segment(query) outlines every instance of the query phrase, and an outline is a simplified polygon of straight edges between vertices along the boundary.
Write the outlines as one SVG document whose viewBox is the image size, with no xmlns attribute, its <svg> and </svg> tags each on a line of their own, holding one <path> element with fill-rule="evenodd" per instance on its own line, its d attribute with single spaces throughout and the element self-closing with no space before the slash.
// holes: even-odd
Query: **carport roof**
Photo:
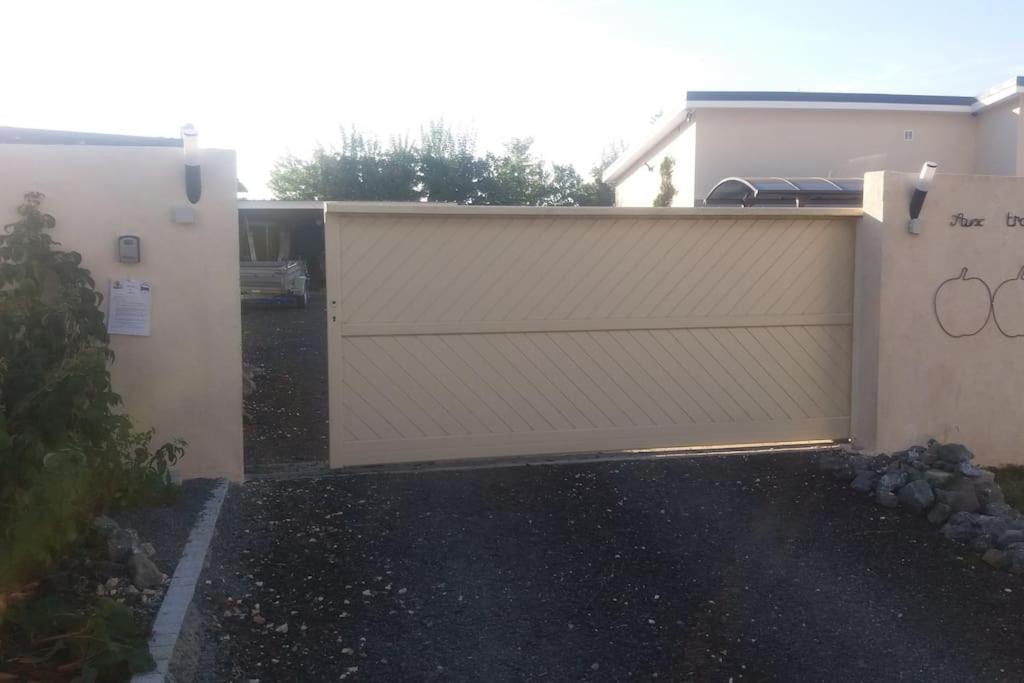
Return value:
<svg viewBox="0 0 1024 683">
<path fill-rule="evenodd" d="M 850 178 L 842 179 L 815 177 L 787 178 L 776 177 L 731 177 L 721 181 L 713 188 L 704 201 L 705 206 L 723 207 L 778 206 L 815 207 L 858 207 L 862 205 L 863 187 L 863 178 Z"/>
</svg>

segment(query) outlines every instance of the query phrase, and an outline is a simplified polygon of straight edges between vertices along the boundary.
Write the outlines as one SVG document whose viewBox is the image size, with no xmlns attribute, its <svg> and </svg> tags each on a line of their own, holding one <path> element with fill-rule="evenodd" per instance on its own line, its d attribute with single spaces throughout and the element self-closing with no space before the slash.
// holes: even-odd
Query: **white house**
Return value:
<svg viewBox="0 0 1024 683">
<path fill-rule="evenodd" d="M 675 161 L 672 182 L 677 190 L 672 206 L 699 206 L 717 182 L 729 177 L 803 177 L 854 178 L 875 170 L 917 171 L 925 160 L 938 162 L 943 173 L 1024 176 L 1024 135 L 1022 131 L 1021 106 L 1024 95 L 1024 77 L 1017 77 L 976 97 L 790 92 L 688 92 L 684 107 L 674 115 L 661 120 L 647 137 L 631 147 L 606 171 L 605 180 L 616 188 L 616 206 L 651 206 L 661 183 L 660 165 L 667 155 Z"/>
</svg>

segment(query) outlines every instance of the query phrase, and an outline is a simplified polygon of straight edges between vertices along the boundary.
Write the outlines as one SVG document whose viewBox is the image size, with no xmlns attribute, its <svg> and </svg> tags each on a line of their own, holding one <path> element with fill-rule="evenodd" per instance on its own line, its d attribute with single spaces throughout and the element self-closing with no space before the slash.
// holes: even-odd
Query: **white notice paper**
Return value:
<svg viewBox="0 0 1024 683">
<path fill-rule="evenodd" d="M 110 293 L 107 318 L 107 331 L 111 334 L 142 336 L 150 336 L 151 290 L 151 283 L 139 280 L 112 280 L 110 284 Z"/>
</svg>

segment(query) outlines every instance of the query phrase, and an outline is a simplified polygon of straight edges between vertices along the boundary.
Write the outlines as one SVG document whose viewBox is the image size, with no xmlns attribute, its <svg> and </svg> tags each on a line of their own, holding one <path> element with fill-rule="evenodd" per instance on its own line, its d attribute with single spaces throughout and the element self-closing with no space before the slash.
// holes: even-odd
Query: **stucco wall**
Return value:
<svg viewBox="0 0 1024 683">
<path fill-rule="evenodd" d="M 184 477 L 213 476 L 242 477 L 241 366 L 235 155 L 230 151 L 202 150 L 203 196 L 196 208 L 196 224 L 180 225 L 172 222 L 172 207 L 185 204 L 182 153 L 179 148 L 18 145 L 0 145 L 0 213 L 5 224 L 16 218 L 15 210 L 27 190 L 45 192 L 44 209 L 58 220 L 53 235 L 66 249 L 79 251 L 106 300 L 109 278 L 143 279 L 152 282 L 152 320 L 150 337 L 113 336 L 112 346 L 117 358 L 112 367 L 113 386 L 124 396 L 126 408 L 138 428 L 156 427 L 158 443 L 173 437 L 184 437 L 190 444 L 179 470 Z M 141 236 L 142 263 L 132 265 L 116 261 L 116 237 L 125 234 Z"/>
<path fill-rule="evenodd" d="M 907 233 L 908 207 L 914 180 L 913 174 L 873 173 L 866 177 L 865 217 L 858 227 L 852 432 L 857 444 L 867 450 L 892 451 L 932 438 L 965 442 L 985 464 L 1024 463 L 1024 401 L 1020 400 L 1024 373 L 1024 336 L 1011 338 L 1001 333 L 996 320 L 1008 334 L 1024 334 L 1024 281 L 1012 282 L 1024 266 L 1024 227 L 1008 227 L 1007 212 L 1024 216 L 1024 178 L 938 175 L 921 217 L 921 235 Z M 994 294 L 1001 283 L 1010 281 L 995 297 L 996 316 L 984 323 L 990 299 L 978 281 L 955 281 L 965 267 L 969 278 L 981 278 Z M 955 213 L 984 220 L 980 227 L 950 225 Z M 939 320 L 951 334 L 966 334 L 981 328 L 974 336 L 951 337 L 940 327 Z"/>
<path fill-rule="evenodd" d="M 867 172 L 883 170 L 914 171 L 926 160 L 936 161 L 945 173 L 973 173 L 975 160 L 975 119 L 964 113 L 931 113 L 891 111 L 858 111 L 766 109 L 752 110 L 730 109 L 704 109 L 696 111 L 696 121 L 699 127 L 696 161 L 695 196 L 702 200 L 718 181 L 731 176 L 790 176 L 861 177 Z M 904 141 L 904 130 L 914 130 L 913 141 Z"/>
<path fill-rule="evenodd" d="M 694 207 L 694 178 L 696 153 L 697 127 L 695 123 L 690 123 L 674 136 L 644 164 L 639 164 L 616 188 L 616 206 L 650 207 L 660 190 L 661 177 L 660 166 L 665 156 L 672 156 L 675 161 L 673 180 L 677 193 L 672 202 L 673 207 Z"/>
<path fill-rule="evenodd" d="M 1019 132 L 1021 125 L 1021 97 L 1016 96 L 1004 103 L 985 109 L 976 116 L 977 136 L 977 144 L 975 172 L 984 175 L 1018 175 L 1018 157 L 1021 141 Z"/>
</svg>

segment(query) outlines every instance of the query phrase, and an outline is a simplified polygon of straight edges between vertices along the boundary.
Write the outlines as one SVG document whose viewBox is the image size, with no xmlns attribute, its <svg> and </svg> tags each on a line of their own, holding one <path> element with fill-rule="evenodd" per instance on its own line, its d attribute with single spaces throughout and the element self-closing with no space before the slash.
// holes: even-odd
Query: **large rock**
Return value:
<svg viewBox="0 0 1024 683">
<path fill-rule="evenodd" d="M 932 468 L 924 471 L 924 480 L 926 481 L 935 488 L 943 488 L 950 484 L 955 478 L 955 474 L 946 471 Z"/>
<path fill-rule="evenodd" d="M 1018 543 L 1005 547 L 1006 559 L 1006 563 L 1011 571 L 1015 573 L 1024 573 L 1024 543 Z"/>
<path fill-rule="evenodd" d="M 884 507 L 891 508 L 898 508 L 899 500 L 896 494 L 891 491 L 885 490 L 879 487 L 876 491 L 876 502 Z"/>
<path fill-rule="evenodd" d="M 1015 529 L 1010 529 L 1000 534 L 997 539 L 996 544 L 998 547 L 1005 548 L 1011 545 L 1019 543 L 1024 543 L 1024 531 Z"/>
<path fill-rule="evenodd" d="M 955 524 L 948 522 L 941 528 L 941 532 L 948 540 L 964 543 L 968 543 L 974 540 L 981 532 L 970 524 Z"/>
<path fill-rule="evenodd" d="M 903 471 L 895 471 L 893 472 L 888 472 L 880 477 L 876 487 L 879 492 L 893 492 L 894 490 L 907 484 L 910 475 Z"/>
<path fill-rule="evenodd" d="M 974 480 L 974 486 L 976 495 L 980 504 L 984 506 L 991 504 L 996 504 L 1005 502 L 1005 497 L 999 485 L 993 479 L 989 480 L 985 478 L 979 478 Z"/>
<path fill-rule="evenodd" d="M 869 456 L 861 454 L 856 454 L 849 456 L 848 461 L 854 472 L 859 473 L 863 471 L 872 469 L 872 458 Z"/>
<path fill-rule="evenodd" d="M 936 453 L 934 448 L 928 448 L 923 451 L 920 457 L 920 461 L 927 466 L 930 467 L 939 459 Z"/>
<path fill-rule="evenodd" d="M 981 476 L 983 471 L 968 462 L 962 462 L 955 466 L 955 471 L 957 474 L 971 478 L 977 478 Z"/>
<path fill-rule="evenodd" d="M 985 514 L 1004 518 L 1005 519 L 1013 519 L 1017 517 L 1017 514 L 1013 507 L 1004 502 L 987 502 L 982 509 Z"/>
<path fill-rule="evenodd" d="M 929 508 L 935 502 L 935 497 L 931 486 L 926 480 L 918 480 L 910 483 L 900 489 L 898 495 L 899 502 L 910 510 L 916 513 L 920 513 Z"/>
<path fill-rule="evenodd" d="M 127 569 L 123 563 L 104 561 L 100 561 L 94 561 L 90 564 L 90 568 L 95 578 L 100 581 L 105 582 L 111 578 L 127 578 Z"/>
<path fill-rule="evenodd" d="M 125 562 L 140 550 L 140 543 L 138 534 L 134 529 L 126 528 L 118 528 L 112 532 L 107 540 L 108 555 L 110 560 L 114 562 Z"/>
<path fill-rule="evenodd" d="M 1007 531 L 1010 527 L 1009 522 L 1003 518 L 980 514 L 974 516 L 974 525 L 978 527 L 983 533 L 993 538 L 997 537 Z"/>
<path fill-rule="evenodd" d="M 165 577 L 153 561 L 143 553 L 140 552 L 132 555 L 128 560 L 127 565 L 130 579 L 135 586 L 140 589 L 153 588 L 161 585 Z"/>
<path fill-rule="evenodd" d="M 976 515 L 972 513 L 961 511 L 957 511 L 952 514 L 948 520 L 950 524 L 957 525 L 974 525 L 976 517 Z"/>
<path fill-rule="evenodd" d="M 982 534 L 975 537 L 970 543 L 971 549 L 980 554 L 984 553 L 991 549 L 993 545 L 993 541 L 989 535 Z"/>
<path fill-rule="evenodd" d="M 956 465 L 962 462 L 968 462 L 974 459 L 974 454 L 962 444 L 955 443 L 941 444 L 935 448 L 935 453 L 938 459 L 951 464 Z"/>
<path fill-rule="evenodd" d="M 869 470 L 863 470 L 858 472 L 850 485 L 851 488 L 859 492 L 868 493 L 874 489 L 879 478 L 878 474 Z"/>
<path fill-rule="evenodd" d="M 988 564 L 998 569 L 1007 569 L 1010 561 L 1005 552 L 994 548 L 991 548 L 984 553 L 981 559 Z"/>
<path fill-rule="evenodd" d="M 931 508 L 927 517 L 929 522 L 936 525 L 940 525 L 946 522 L 952 513 L 952 509 L 948 504 L 942 503 L 938 503 Z"/>
<path fill-rule="evenodd" d="M 118 523 L 112 519 L 104 515 L 99 515 L 93 519 L 93 526 L 103 539 L 108 539 L 119 527 Z"/>
<path fill-rule="evenodd" d="M 952 508 L 954 512 L 965 512 L 972 513 L 978 511 L 981 506 L 977 496 L 975 486 L 973 480 L 961 478 L 957 478 L 947 490 L 942 491 L 942 494 L 938 496 L 939 501 L 947 504 Z"/>
</svg>

